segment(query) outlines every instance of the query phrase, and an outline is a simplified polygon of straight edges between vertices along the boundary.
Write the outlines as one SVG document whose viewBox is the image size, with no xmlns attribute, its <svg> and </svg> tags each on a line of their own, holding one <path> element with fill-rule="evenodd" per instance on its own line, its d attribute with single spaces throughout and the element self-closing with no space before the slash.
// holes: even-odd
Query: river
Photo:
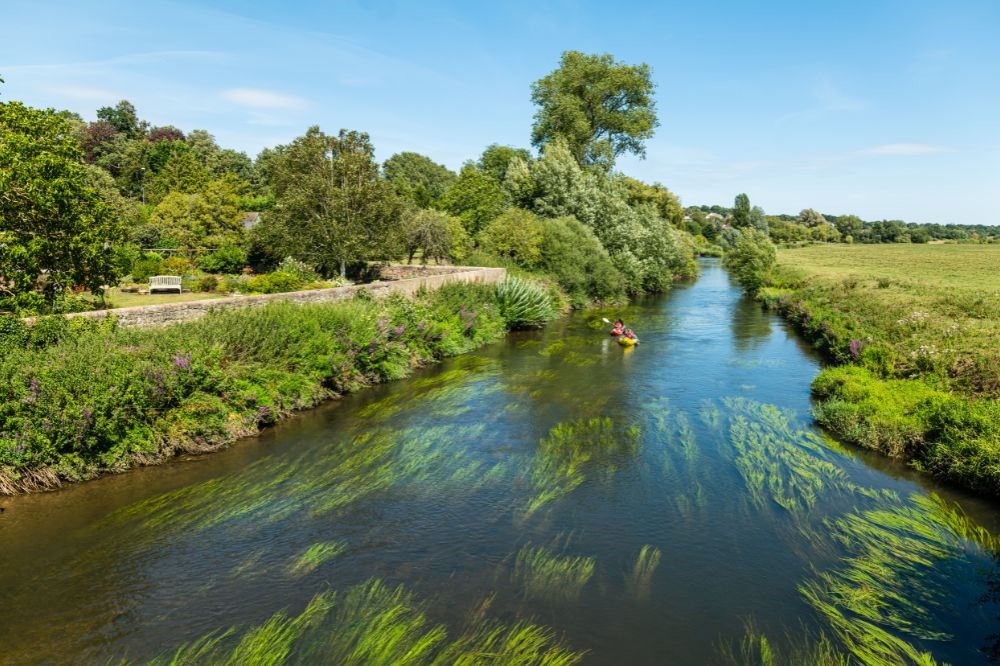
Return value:
<svg viewBox="0 0 1000 666">
<path fill-rule="evenodd" d="M 984 663 L 1000 629 L 994 537 L 999 528 L 997 504 L 950 490 L 886 459 L 840 446 L 815 428 L 809 416 L 809 384 L 821 362 L 782 322 L 742 296 L 715 260 L 703 260 L 700 279 L 621 310 L 577 313 L 539 331 L 510 334 L 504 341 L 393 383 L 346 396 L 222 452 L 122 474 L 52 493 L 0 499 L 0 664 L 142 662 L 222 629 L 258 625 L 282 610 L 295 617 L 317 593 L 357 590 L 376 577 L 389 589 L 402 584 L 425 617 L 425 628 L 440 624 L 451 639 L 485 617 L 506 625 L 529 618 L 594 664 L 715 664 L 750 624 L 779 650 L 788 649 L 786 637 L 830 635 L 837 645 L 882 643 L 900 655 L 924 652 L 954 664 Z M 336 603 L 324 631 L 303 632 L 290 646 L 289 661 L 319 661 L 316 645 L 344 632 L 336 623 L 352 621 L 347 602 Z M 636 349 L 619 348 L 598 318 L 622 315 L 642 338 Z"/>
</svg>

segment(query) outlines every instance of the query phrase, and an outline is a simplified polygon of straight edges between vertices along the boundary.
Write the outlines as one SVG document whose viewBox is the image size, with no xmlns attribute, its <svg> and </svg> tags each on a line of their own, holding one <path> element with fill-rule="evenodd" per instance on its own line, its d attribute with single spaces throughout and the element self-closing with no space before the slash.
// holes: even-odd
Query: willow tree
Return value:
<svg viewBox="0 0 1000 666">
<path fill-rule="evenodd" d="M 532 133 L 532 143 L 540 148 L 556 139 L 564 140 L 580 165 L 596 164 L 609 170 L 619 155 L 630 153 L 645 157 L 645 141 L 652 137 L 658 124 L 651 71 L 647 64 L 629 65 L 616 61 L 610 54 L 594 55 L 568 50 L 562 56 L 558 68 L 532 85 L 532 100 L 538 107 Z"/>
<path fill-rule="evenodd" d="M 302 260 L 327 273 L 339 268 L 340 276 L 345 275 L 347 262 L 393 257 L 399 252 L 400 201 L 391 184 L 381 178 L 373 147 L 366 133 L 343 130 L 336 136 L 326 135 L 315 125 L 303 136 L 282 148 L 269 166 L 272 187 L 277 199 L 275 209 L 265 217 L 266 226 L 261 232 L 272 251 Z"/>
</svg>

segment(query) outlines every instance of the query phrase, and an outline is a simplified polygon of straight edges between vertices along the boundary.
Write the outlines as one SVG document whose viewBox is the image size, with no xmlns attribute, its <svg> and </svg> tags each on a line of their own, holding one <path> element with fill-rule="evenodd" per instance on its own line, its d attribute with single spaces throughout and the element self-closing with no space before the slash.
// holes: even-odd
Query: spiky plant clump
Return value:
<svg viewBox="0 0 1000 666">
<path fill-rule="evenodd" d="M 310 573 L 320 566 L 322 563 L 343 553 L 347 546 L 343 541 L 332 541 L 313 544 L 300 556 L 295 559 L 289 567 L 289 574 L 296 576 L 300 576 Z"/>
<path fill-rule="evenodd" d="M 517 552 L 514 573 L 514 578 L 519 581 L 528 595 L 535 598 L 571 600 L 577 598 L 584 587 L 594 574 L 596 562 L 593 557 L 571 556 L 561 556 L 544 547 L 534 547 L 527 544 Z"/>
<path fill-rule="evenodd" d="M 649 545 L 644 545 L 641 550 L 627 578 L 627 587 L 631 595 L 640 599 L 648 597 L 652 581 L 652 577 L 660 562 L 662 553 L 660 549 Z"/>
<path fill-rule="evenodd" d="M 499 312 L 510 328 L 528 328 L 539 327 L 556 317 L 548 294 L 545 289 L 535 283 L 519 278 L 507 278 L 496 286 L 495 293 Z"/>
</svg>

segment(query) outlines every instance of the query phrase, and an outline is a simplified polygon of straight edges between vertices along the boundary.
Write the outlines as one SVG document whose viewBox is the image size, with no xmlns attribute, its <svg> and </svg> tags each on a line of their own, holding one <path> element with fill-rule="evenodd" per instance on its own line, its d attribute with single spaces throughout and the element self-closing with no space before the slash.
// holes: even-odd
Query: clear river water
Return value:
<svg viewBox="0 0 1000 666">
<path fill-rule="evenodd" d="M 369 602 L 400 584 L 428 630 L 439 625 L 451 640 L 487 619 L 506 628 L 526 619 L 591 664 L 717 664 L 750 625 L 776 648 L 824 634 L 859 658 L 906 662 L 922 652 L 952 664 L 987 663 L 1000 631 L 997 562 L 998 505 L 939 485 L 881 457 L 840 446 L 817 429 L 810 419 L 809 385 L 821 362 L 781 321 L 741 295 L 715 260 L 703 260 L 699 279 L 620 310 L 578 312 L 539 331 L 510 334 L 504 341 L 418 372 L 413 377 L 335 400 L 225 451 L 113 476 L 52 493 L 0 499 L 0 664 L 143 662 L 230 627 L 229 645 L 280 611 L 296 618 L 317 594 L 338 593 L 321 628 L 297 626 L 286 657 L 289 662 L 375 661 L 358 647 L 365 639 L 380 643 L 390 619 L 374 621 L 352 590 L 367 590 Z M 641 335 L 641 345 L 625 350 L 613 342 L 600 318 L 620 316 Z"/>
</svg>

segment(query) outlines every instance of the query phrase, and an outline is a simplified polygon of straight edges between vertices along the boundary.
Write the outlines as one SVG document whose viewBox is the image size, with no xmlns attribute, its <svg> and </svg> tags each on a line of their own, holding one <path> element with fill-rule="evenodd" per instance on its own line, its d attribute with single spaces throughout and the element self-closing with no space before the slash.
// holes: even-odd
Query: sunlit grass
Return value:
<svg viewBox="0 0 1000 666">
<path fill-rule="evenodd" d="M 780 646 L 758 629 L 752 621 L 747 621 L 745 625 L 743 637 L 739 640 L 726 642 L 720 645 L 719 652 L 723 662 L 737 666 L 857 666 L 858 662 L 836 645 L 834 641 L 825 633 L 814 636 L 804 630 L 797 636 L 787 636 L 787 646 Z M 880 666 L 888 662 L 872 662 Z"/>
</svg>

